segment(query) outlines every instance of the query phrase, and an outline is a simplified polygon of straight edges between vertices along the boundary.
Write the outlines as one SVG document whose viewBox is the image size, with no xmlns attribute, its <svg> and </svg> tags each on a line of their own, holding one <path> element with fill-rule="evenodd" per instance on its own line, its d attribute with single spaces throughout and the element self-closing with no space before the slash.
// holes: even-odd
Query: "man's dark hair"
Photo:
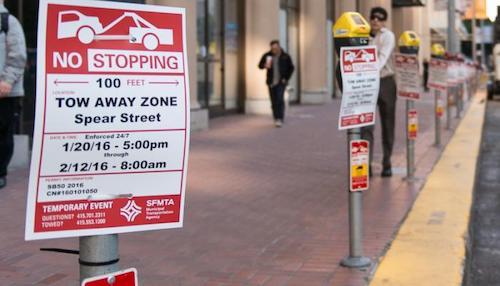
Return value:
<svg viewBox="0 0 500 286">
<path fill-rule="evenodd" d="M 279 40 L 273 40 L 270 42 L 270 46 L 274 45 L 275 44 L 280 45 L 280 44 Z"/>
<path fill-rule="evenodd" d="M 383 21 L 386 21 L 388 17 L 388 14 L 386 10 L 382 7 L 373 7 L 370 12 L 370 19 L 371 19 L 376 16 L 379 16 L 376 18 L 378 18 Z M 379 17 L 382 16 L 382 18 Z"/>
</svg>

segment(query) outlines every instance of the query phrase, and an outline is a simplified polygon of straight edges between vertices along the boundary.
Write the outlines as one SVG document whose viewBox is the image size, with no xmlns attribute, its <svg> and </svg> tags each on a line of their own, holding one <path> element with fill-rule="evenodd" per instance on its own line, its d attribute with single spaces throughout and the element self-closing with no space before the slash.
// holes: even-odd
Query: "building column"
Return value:
<svg viewBox="0 0 500 286">
<path fill-rule="evenodd" d="M 197 48 L 197 25 L 196 21 L 197 17 L 197 0 L 147 0 L 146 3 L 148 4 L 177 7 L 182 7 L 186 9 L 187 31 L 186 29 L 187 40 L 186 38 L 188 52 L 187 56 L 188 60 L 189 79 L 191 118 L 191 131 L 208 129 L 209 118 L 208 109 L 202 109 L 198 101 L 197 92 L 197 56 L 196 52 Z"/>
<path fill-rule="evenodd" d="M 419 36 L 421 41 L 420 45 L 419 54 L 419 61 L 421 65 L 421 72 L 423 72 L 422 63 L 424 58 L 425 59 L 429 60 L 430 56 L 430 52 L 431 38 L 429 22 L 430 21 L 429 16 L 431 14 L 428 7 L 405 7 L 394 9 L 394 14 L 393 24 L 395 28 L 394 33 L 397 41 L 403 32 L 409 30 L 416 32 Z"/>
<path fill-rule="evenodd" d="M 328 60 L 328 40 L 331 35 L 328 35 L 328 26 L 327 0 L 317 0 L 313 1 L 305 0 L 301 0 L 300 7 L 300 71 L 301 93 L 301 103 L 308 104 L 321 104 L 327 102 L 332 98 L 328 91 L 328 65 L 333 65 Z"/>
<path fill-rule="evenodd" d="M 335 1 L 335 21 L 345 12 L 354 12 L 358 11 L 357 6 L 357 1 L 349 0 L 338 0 L 340 1 Z"/>
<path fill-rule="evenodd" d="M 251 1 L 245 1 L 245 68 L 245 86 L 246 91 L 245 112 L 249 114 L 271 114 L 270 102 L 268 89 L 266 83 L 266 70 L 258 70 L 258 64 L 261 57 L 264 53 L 270 50 L 269 42 L 274 39 L 279 39 L 279 20 L 280 0 L 253 0 Z"/>
</svg>

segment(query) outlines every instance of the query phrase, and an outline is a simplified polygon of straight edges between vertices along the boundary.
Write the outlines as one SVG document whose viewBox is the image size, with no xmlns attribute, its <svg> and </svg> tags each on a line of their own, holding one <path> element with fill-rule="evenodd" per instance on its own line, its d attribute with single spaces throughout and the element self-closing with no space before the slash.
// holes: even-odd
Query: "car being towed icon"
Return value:
<svg viewBox="0 0 500 286">
<path fill-rule="evenodd" d="M 156 27 L 135 13 L 127 12 L 104 27 L 97 17 L 85 15 L 78 11 L 74 10 L 60 12 L 58 16 L 58 39 L 61 39 L 77 37 L 82 44 L 88 44 L 96 40 L 129 40 L 130 43 L 141 44 L 148 50 L 154 50 L 160 45 L 173 45 L 173 29 L 162 29 Z M 105 35 L 105 33 L 126 18 L 131 18 L 136 26 L 130 27 L 128 35 Z"/>
</svg>

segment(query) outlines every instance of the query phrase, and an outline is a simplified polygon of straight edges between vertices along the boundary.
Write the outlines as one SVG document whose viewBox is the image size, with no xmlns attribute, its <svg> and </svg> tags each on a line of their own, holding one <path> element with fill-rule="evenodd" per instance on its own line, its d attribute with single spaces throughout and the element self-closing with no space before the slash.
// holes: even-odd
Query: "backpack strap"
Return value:
<svg viewBox="0 0 500 286">
<path fill-rule="evenodd" d="M 7 12 L 2 12 L 4 13 L 0 13 L 0 23 L 1 27 L 0 28 L 0 32 L 2 32 L 6 34 L 6 36 L 9 30 L 9 13 Z"/>
</svg>

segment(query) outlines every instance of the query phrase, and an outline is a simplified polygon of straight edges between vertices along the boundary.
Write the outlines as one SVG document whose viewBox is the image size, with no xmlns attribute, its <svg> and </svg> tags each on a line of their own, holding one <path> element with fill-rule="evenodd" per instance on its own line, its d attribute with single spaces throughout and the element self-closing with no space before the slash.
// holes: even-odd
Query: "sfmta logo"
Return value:
<svg viewBox="0 0 500 286">
<path fill-rule="evenodd" d="M 120 210 L 120 214 L 126 218 L 128 222 L 133 222 L 138 215 L 142 213 L 142 208 L 137 205 L 134 200 L 129 200 L 127 204 L 122 208 Z"/>
</svg>

